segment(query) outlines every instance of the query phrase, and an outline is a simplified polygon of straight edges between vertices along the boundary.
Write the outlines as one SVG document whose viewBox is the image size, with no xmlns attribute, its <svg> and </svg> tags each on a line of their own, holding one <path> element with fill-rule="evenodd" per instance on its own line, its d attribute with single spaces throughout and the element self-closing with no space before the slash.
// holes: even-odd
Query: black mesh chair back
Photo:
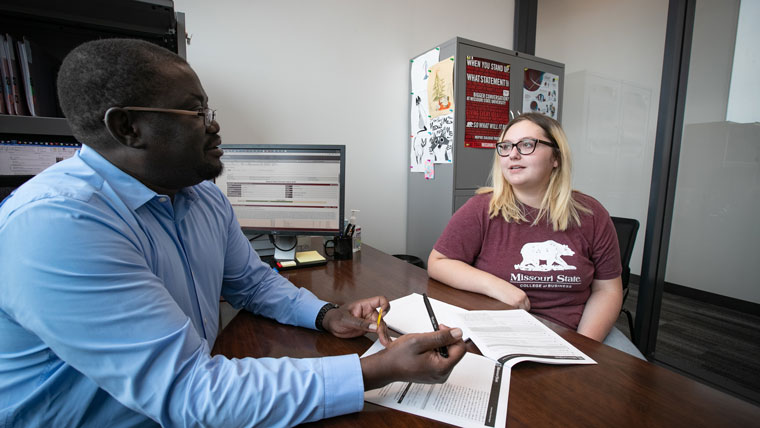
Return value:
<svg viewBox="0 0 760 428">
<path fill-rule="evenodd" d="M 618 241 L 620 250 L 622 270 L 621 274 L 624 293 L 623 302 L 624 304 L 629 292 L 630 268 L 630 262 L 637 234 L 640 224 L 638 220 L 634 219 L 618 217 L 611 217 L 617 233 Z M 628 322 L 631 339 L 635 341 L 634 337 L 633 320 L 631 312 L 623 307 L 620 311 L 626 314 Z"/>
</svg>

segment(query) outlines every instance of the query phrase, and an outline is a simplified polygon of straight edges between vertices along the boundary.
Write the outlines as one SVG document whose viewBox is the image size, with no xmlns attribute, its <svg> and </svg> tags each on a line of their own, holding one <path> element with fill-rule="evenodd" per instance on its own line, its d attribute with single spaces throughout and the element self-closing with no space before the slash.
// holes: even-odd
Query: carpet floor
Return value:
<svg viewBox="0 0 760 428">
<path fill-rule="evenodd" d="M 657 337 L 654 363 L 660 365 L 756 405 L 760 405 L 760 317 L 666 292 L 664 293 Z M 624 305 L 635 315 L 638 286 L 631 283 L 629 295 Z M 619 329 L 630 336 L 625 315 L 621 315 L 615 324 Z"/>
</svg>

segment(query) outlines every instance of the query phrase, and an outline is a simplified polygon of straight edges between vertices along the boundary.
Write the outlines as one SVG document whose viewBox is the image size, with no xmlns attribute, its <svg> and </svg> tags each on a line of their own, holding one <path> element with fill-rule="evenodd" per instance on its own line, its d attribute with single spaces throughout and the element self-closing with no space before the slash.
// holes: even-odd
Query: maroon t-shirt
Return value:
<svg viewBox="0 0 760 428">
<path fill-rule="evenodd" d="M 600 203 L 591 197 L 574 191 L 574 199 L 593 212 L 581 215 L 581 226 L 572 226 L 564 231 L 554 231 L 545 218 L 533 227 L 532 223 L 539 210 L 525 206 L 528 222 L 518 223 L 505 221 L 501 215 L 489 219 L 488 206 L 493 193 L 477 195 L 473 197 L 455 213 L 433 248 L 449 258 L 462 261 L 505 280 L 526 292 L 531 304 L 531 312 L 573 329 L 577 328 L 591 290 L 590 286 L 594 279 L 607 280 L 620 276 L 622 271 L 616 231 L 608 213 Z"/>
</svg>

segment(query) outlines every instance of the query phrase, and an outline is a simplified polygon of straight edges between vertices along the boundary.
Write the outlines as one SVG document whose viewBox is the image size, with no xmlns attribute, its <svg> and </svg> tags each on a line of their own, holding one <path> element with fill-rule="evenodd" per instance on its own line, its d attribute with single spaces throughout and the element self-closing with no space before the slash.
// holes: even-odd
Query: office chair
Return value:
<svg viewBox="0 0 760 428">
<path fill-rule="evenodd" d="M 630 266 L 629 266 L 639 226 L 639 221 L 635 219 L 616 217 L 611 217 L 616 230 L 619 244 L 621 259 L 622 271 L 621 275 L 624 293 L 623 300 L 624 304 L 629 292 Z M 628 322 L 631 339 L 635 342 L 634 334 L 633 319 L 631 312 L 623 306 L 620 311 L 625 314 Z"/>
</svg>

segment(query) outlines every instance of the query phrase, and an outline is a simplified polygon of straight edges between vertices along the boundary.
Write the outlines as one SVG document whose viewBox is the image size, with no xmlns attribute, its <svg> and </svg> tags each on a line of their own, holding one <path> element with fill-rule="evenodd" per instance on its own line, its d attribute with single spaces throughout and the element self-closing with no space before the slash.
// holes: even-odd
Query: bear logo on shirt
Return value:
<svg viewBox="0 0 760 428">
<path fill-rule="evenodd" d="M 521 263 L 514 266 L 517 269 L 527 271 L 573 270 L 577 267 L 568 264 L 560 257 L 565 256 L 571 256 L 575 254 L 573 250 L 568 246 L 552 240 L 541 242 L 526 243 L 522 248 L 521 253 L 523 259 Z"/>
</svg>

